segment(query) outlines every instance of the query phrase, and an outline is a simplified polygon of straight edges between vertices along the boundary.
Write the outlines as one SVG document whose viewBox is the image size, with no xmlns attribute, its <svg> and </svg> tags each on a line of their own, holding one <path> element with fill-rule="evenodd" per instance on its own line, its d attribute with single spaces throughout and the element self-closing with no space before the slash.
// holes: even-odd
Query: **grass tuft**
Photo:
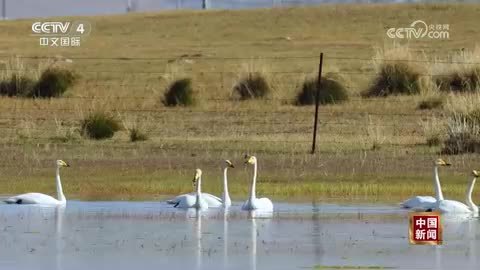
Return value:
<svg viewBox="0 0 480 270">
<path fill-rule="evenodd" d="M 48 98 L 61 96 L 65 91 L 74 84 L 78 76 L 74 73 L 66 69 L 52 66 L 56 63 L 49 60 L 39 63 L 37 68 L 27 65 L 19 58 L 13 58 L 9 60 L 0 64 L 0 96 L 21 97 Z"/>
<path fill-rule="evenodd" d="M 330 104 L 341 103 L 348 100 L 348 93 L 345 87 L 337 80 L 327 75 L 325 78 L 322 78 L 320 91 L 319 92 L 319 100 L 320 104 Z M 296 105 L 311 105 L 315 104 L 315 100 L 316 94 L 318 87 L 318 78 L 306 78 L 297 96 L 296 101 Z"/>
<path fill-rule="evenodd" d="M 174 81 L 168 88 L 164 95 L 163 104 L 166 106 L 189 106 L 194 105 L 195 101 L 194 99 L 194 95 L 192 87 L 191 79 L 187 78 L 182 78 L 184 79 L 179 79 Z"/>
<path fill-rule="evenodd" d="M 134 128 L 129 129 L 129 137 L 131 142 L 142 141 L 144 141 L 148 139 L 148 136 L 137 127 L 132 127 Z"/>
<path fill-rule="evenodd" d="M 57 68 L 50 68 L 41 73 L 40 77 L 35 86 L 34 91 L 29 95 L 37 98 L 46 98 L 59 97 L 71 87 L 78 78 L 78 75 L 71 71 L 65 69 Z"/>
<path fill-rule="evenodd" d="M 362 94 L 366 97 L 383 97 L 391 95 L 412 95 L 420 93 L 420 72 L 408 63 L 402 62 L 396 63 L 384 63 L 380 69 L 380 72 L 374 80 L 373 84 L 367 91 Z"/>
<path fill-rule="evenodd" d="M 435 82 L 442 91 L 446 91 L 462 93 L 469 92 L 476 92 L 480 91 L 480 46 L 471 51 L 461 50 L 461 52 L 453 54 L 449 59 L 445 60 L 441 63 L 433 63 L 434 67 L 434 74 L 439 74 L 435 76 Z M 451 60 L 450 64 L 448 60 Z"/>
<path fill-rule="evenodd" d="M 478 153 L 480 153 L 480 109 L 476 109 L 466 113 L 454 113 L 448 121 L 447 138 L 444 143 L 443 153 L 448 154 Z"/>
<path fill-rule="evenodd" d="M 35 81 L 27 76 L 14 73 L 10 78 L 0 81 L 0 96 L 17 97 L 24 97 L 28 96 L 32 93 L 35 88 Z"/>
<path fill-rule="evenodd" d="M 241 100 L 255 99 L 264 98 L 269 95 L 271 90 L 267 79 L 262 73 L 256 72 L 254 73 L 249 73 L 244 77 L 238 81 L 236 85 L 234 86 L 233 91 L 238 95 Z"/>
<path fill-rule="evenodd" d="M 412 62 L 410 61 L 419 57 L 413 53 L 408 46 L 395 46 L 388 50 L 377 49 L 375 54 L 372 60 L 376 76 L 368 89 L 361 94 L 365 97 L 383 97 L 391 95 L 410 95 L 419 94 L 422 90 L 421 76 L 424 68 L 416 62 Z"/>
<path fill-rule="evenodd" d="M 427 97 L 419 102 L 417 108 L 417 109 L 422 110 L 428 110 L 439 109 L 443 108 L 445 100 L 443 97 L 439 96 L 430 96 L 432 97 Z"/>
<path fill-rule="evenodd" d="M 82 135 L 91 139 L 95 139 L 97 140 L 110 138 L 120 129 L 120 125 L 118 121 L 111 115 L 103 112 L 98 111 L 92 113 L 83 120 L 81 122 L 81 131 Z"/>
</svg>

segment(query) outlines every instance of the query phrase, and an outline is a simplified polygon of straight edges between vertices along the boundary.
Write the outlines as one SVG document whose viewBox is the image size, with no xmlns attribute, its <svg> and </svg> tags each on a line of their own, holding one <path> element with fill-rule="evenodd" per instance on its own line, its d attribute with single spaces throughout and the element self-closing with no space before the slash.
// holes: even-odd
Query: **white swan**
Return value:
<svg viewBox="0 0 480 270">
<path fill-rule="evenodd" d="M 254 165 L 254 170 L 251 188 L 250 191 L 250 196 L 248 200 L 243 204 L 242 209 L 245 210 L 258 210 L 265 211 L 270 212 L 268 211 L 273 211 L 273 204 L 270 199 L 266 198 L 256 198 L 256 194 L 255 187 L 256 189 L 257 167 L 257 160 L 255 156 L 251 156 L 245 155 L 246 163 Z"/>
<path fill-rule="evenodd" d="M 436 198 L 437 202 L 436 202 L 434 207 L 427 211 L 437 211 L 442 213 L 455 214 L 468 214 L 473 212 L 473 209 L 471 209 L 466 205 L 460 202 L 452 200 L 444 200 L 439 179 L 438 177 L 434 179 L 435 183 Z M 469 188 L 467 190 L 467 201 L 468 199 L 468 195 L 473 188 L 474 181 L 472 181 Z M 470 202 L 471 200 L 471 193 L 470 195 Z M 476 176 L 473 178 L 476 179 Z"/>
<path fill-rule="evenodd" d="M 473 177 L 468 186 L 466 191 L 465 200 L 466 204 L 465 204 L 458 202 L 448 200 L 450 205 L 453 202 L 464 210 L 466 205 L 470 211 L 460 211 L 460 212 L 463 213 L 468 213 L 472 212 L 476 214 L 478 214 L 479 209 L 477 205 L 473 202 L 472 197 L 473 191 L 476 181 L 476 179 L 480 176 L 480 172 L 476 170 L 472 170 L 471 175 Z M 435 208 L 437 204 L 437 200 L 435 198 L 435 202 L 431 203 L 426 203 L 418 207 L 414 208 L 417 211 L 433 211 Z M 459 209 L 456 211 L 452 211 L 455 212 L 459 212 Z M 434 179 L 434 181 L 437 181 L 438 177 L 437 179 Z"/>
<path fill-rule="evenodd" d="M 11 204 L 31 204 L 52 205 L 66 205 L 66 199 L 64 195 L 61 183 L 59 171 L 60 171 L 60 167 L 69 167 L 70 165 L 65 162 L 61 160 L 56 160 L 56 181 L 57 195 L 58 199 L 56 199 L 51 196 L 39 193 L 29 193 L 23 194 L 8 198 L 4 202 Z"/>
<path fill-rule="evenodd" d="M 180 198 L 180 199 L 174 206 L 174 207 L 183 208 L 207 209 L 209 206 L 205 200 L 204 201 L 203 195 L 201 192 L 201 178 L 202 172 L 200 169 L 196 169 L 196 172 L 193 180 L 196 184 L 196 192 L 194 196 L 189 194 L 186 195 Z"/>
<path fill-rule="evenodd" d="M 472 180 L 471 180 L 466 192 L 466 203 L 472 212 L 476 213 L 477 214 L 479 213 L 479 209 L 477 205 L 473 202 L 472 197 L 473 190 L 476 180 L 480 175 L 480 172 L 476 170 L 472 170 L 471 176 L 473 177 Z"/>
<path fill-rule="evenodd" d="M 234 166 L 232 162 L 228 160 L 225 160 L 226 165 L 223 169 L 223 184 L 224 190 L 222 194 L 222 206 L 226 208 L 231 206 L 232 204 L 231 199 L 229 195 L 228 188 L 228 183 L 227 176 L 228 168 L 234 168 Z"/>
<path fill-rule="evenodd" d="M 228 192 L 227 175 L 228 168 L 234 168 L 234 166 L 231 161 L 227 160 L 225 160 L 225 166 L 223 169 L 223 173 L 224 191 L 222 195 L 222 199 L 214 195 L 207 193 L 202 193 L 203 198 L 207 203 L 210 208 L 214 207 L 213 208 L 222 206 L 227 207 L 231 206 L 231 200 Z M 191 193 L 179 195 L 176 197 L 172 199 L 165 201 L 169 204 L 177 204 L 183 197 L 188 196 L 194 196 L 197 194 L 194 192 Z"/>
<path fill-rule="evenodd" d="M 435 197 L 429 196 L 415 196 L 401 203 L 402 208 L 426 209 L 433 207 L 437 201 Z M 434 172 L 433 170 L 434 184 L 437 178 L 439 178 L 438 173 L 438 168 L 441 166 L 450 166 L 451 164 L 447 162 L 446 162 L 442 159 L 437 159 L 434 163 Z"/>
</svg>

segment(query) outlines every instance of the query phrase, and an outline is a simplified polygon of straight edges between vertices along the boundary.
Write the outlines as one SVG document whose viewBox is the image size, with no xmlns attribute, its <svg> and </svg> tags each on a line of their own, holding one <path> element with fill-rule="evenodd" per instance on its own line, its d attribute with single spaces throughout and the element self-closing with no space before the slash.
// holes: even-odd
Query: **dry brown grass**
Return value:
<svg viewBox="0 0 480 270">
<path fill-rule="evenodd" d="M 442 118 L 443 110 L 422 112 L 416 109 L 419 100 L 432 94 L 423 93 L 418 96 L 362 100 L 358 94 L 368 86 L 376 69 L 370 60 L 375 54 L 375 45 L 386 44 L 387 51 L 391 41 L 385 41 L 385 27 L 407 25 L 419 17 L 430 22 L 455 21 L 455 36 L 463 38 L 444 41 L 418 40 L 409 45 L 409 53 L 417 52 L 429 59 L 445 58 L 460 46 L 472 51 L 480 37 L 477 25 L 478 5 L 456 5 L 327 5 L 317 8 L 298 8 L 238 11 L 187 11 L 86 18 L 95 25 L 91 37 L 78 49 L 40 48 L 37 41 L 21 32 L 29 28 L 30 20 L 0 22 L 1 53 L 34 56 L 54 56 L 58 59 L 73 58 L 72 68 L 81 75 L 81 81 L 61 99 L 33 100 L 0 98 L 0 147 L 2 151 L 0 185 L 0 193 L 15 193 L 33 191 L 52 193 L 54 183 L 50 167 L 53 160 L 60 158 L 71 161 L 73 168 L 63 171 L 64 186 L 70 198 L 87 199 L 155 199 L 162 195 L 190 191 L 191 171 L 199 166 L 206 173 L 205 190 L 214 193 L 221 192 L 219 162 L 226 157 L 239 164 L 244 153 L 256 154 L 260 161 L 259 192 L 278 197 L 328 198 L 351 197 L 396 200 L 415 194 L 432 193 L 430 162 L 439 155 L 440 146 L 427 147 L 424 122 Z M 325 53 L 324 74 L 331 72 L 347 77 L 350 99 L 347 103 L 321 106 L 317 155 L 310 155 L 313 109 L 293 106 L 292 101 L 304 76 L 316 73 L 320 49 Z M 109 141 L 95 142 L 82 139 L 76 131 L 80 120 L 99 107 L 112 112 L 124 122 L 138 121 L 150 140 L 135 144 L 130 143 L 128 129 L 120 131 Z M 231 99 L 231 89 L 246 64 L 253 64 L 255 70 L 264 70 L 273 86 L 272 98 L 239 102 Z M 195 83 L 199 104 L 193 108 L 165 108 L 159 101 L 171 79 L 179 74 L 188 74 Z M 475 155 L 453 157 L 454 169 L 441 174 L 446 193 L 451 197 L 463 196 L 466 181 L 465 173 L 474 168 L 480 159 Z M 231 175 L 231 187 L 235 199 L 245 199 L 250 173 L 242 166 Z M 24 59 L 23 65 L 38 66 L 38 59 Z M 94 58 L 134 57 L 142 59 L 76 59 L 81 57 Z M 334 57 L 359 58 L 364 60 L 338 59 Z M 452 103 L 458 97 L 448 96 Z"/>
</svg>

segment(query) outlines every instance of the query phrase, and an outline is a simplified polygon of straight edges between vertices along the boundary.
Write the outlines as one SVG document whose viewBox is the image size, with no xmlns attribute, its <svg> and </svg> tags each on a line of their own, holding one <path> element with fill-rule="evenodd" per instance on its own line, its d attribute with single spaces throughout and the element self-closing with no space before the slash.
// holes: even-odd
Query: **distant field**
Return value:
<svg viewBox="0 0 480 270">
<path fill-rule="evenodd" d="M 386 28 L 407 26 L 419 19 L 431 24 L 450 24 L 450 40 L 409 40 L 410 50 L 421 52 L 430 57 L 445 58 L 462 50 L 475 50 L 480 39 L 479 21 L 480 5 L 416 5 L 404 4 L 400 5 L 324 5 L 319 7 L 230 11 L 182 11 L 111 16 L 85 17 L 94 26 L 91 35 L 79 48 L 41 48 L 36 37 L 30 37 L 31 20 L 0 22 L 0 61 L 16 55 L 24 56 L 25 65 L 35 65 L 44 60 L 30 57 L 53 57 L 59 60 L 72 59 L 67 65 L 82 76 L 79 83 L 62 98 L 47 100 L 0 98 L 0 194 L 7 194 L 31 191 L 54 193 L 53 160 L 59 158 L 72 162 L 72 167 L 62 171 L 65 192 L 68 198 L 85 199 L 156 199 L 164 195 L 189 191 L 194 168 L 199 167 L 205 171 L 204 190 L 220 194 L 221 159 L 229 158 L 239 165 L 232 173 L 230 186 L 235 199 L 246 199 L 251 168 L 240 167 L 244 153 L 257 154 L 260 164 L 258 192 L 279 198 L 309 201 L 313 198 L 338 200 L 355 199 L 396 201 L 413 194 L 432 194 L 431 165 L 441 148 L 427 146 L 423 122 L 443 118 L 443 110 L 417 111 L 418 96 L 362 99 L 359 95 L 369 84 L 375 74 L 371 60 L 376 47 L 385 48 L 392 47 L 394 42 L 386 37 Z M 314 107 L 298 107 L 291 104 L 303 77 L 317 73 L 319 52 L 325 53 L 324 73 L 332 72 L 344 77 L 352 99 L 344 104 L 322 106 L 320 110 L 319 141 L 317 155 L 310 155 Z M 113 139 L 99 142 L 85 140 L 76 135 L 79 121 L 89 112 L 97 108 L 111 110 L 127 126 L 138 124 L 150 138 L 144 142 L 130 143 L 126 129 L 118 132 Z M 245 69 L 263 69 L 273 82 L 274 92 L 268 100 L 240 102 L 231 100 L 231 88 Z M 460 199 L 464 193 L 469 170 L 480 169 L 480 158 L 476 155 L 443 157 L 453 162 L 454 167 L 440 172 L 446 196 Z M 199 104 L 190 108 L 165 108 L 160 101 L 165 88 L 172 79 L 182 76 L 192 77 Z"/>
</svg>

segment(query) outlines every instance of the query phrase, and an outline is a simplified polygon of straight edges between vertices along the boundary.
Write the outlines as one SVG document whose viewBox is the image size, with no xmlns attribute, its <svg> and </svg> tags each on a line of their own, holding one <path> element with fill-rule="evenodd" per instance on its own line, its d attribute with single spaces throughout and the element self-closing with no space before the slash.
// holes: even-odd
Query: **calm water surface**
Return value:
<svg viewBox="0 0 480 270">
<path fill-rule="evenodd" d="M 316 266 L 392 267 L 402 269 L 479 269 L 480 259 L 480 220 L 476 218 L 444 218 L 444 245 L 439 247 L 427 246 L 413 246 L 408 244 L 408 212 L 391 205 L 277 204 L 272 216 L 242 211 L 236 205 L 226 212 L 221 209 L 211 209 L 202 212 L 179 210 L 160 202 L 87 202 L 69 201 L 65 208 L 52 208 L 23 205 L 10 205 L 0 204 L 0 269 L 204 269 L 307 269 Z"/>
</svg>

